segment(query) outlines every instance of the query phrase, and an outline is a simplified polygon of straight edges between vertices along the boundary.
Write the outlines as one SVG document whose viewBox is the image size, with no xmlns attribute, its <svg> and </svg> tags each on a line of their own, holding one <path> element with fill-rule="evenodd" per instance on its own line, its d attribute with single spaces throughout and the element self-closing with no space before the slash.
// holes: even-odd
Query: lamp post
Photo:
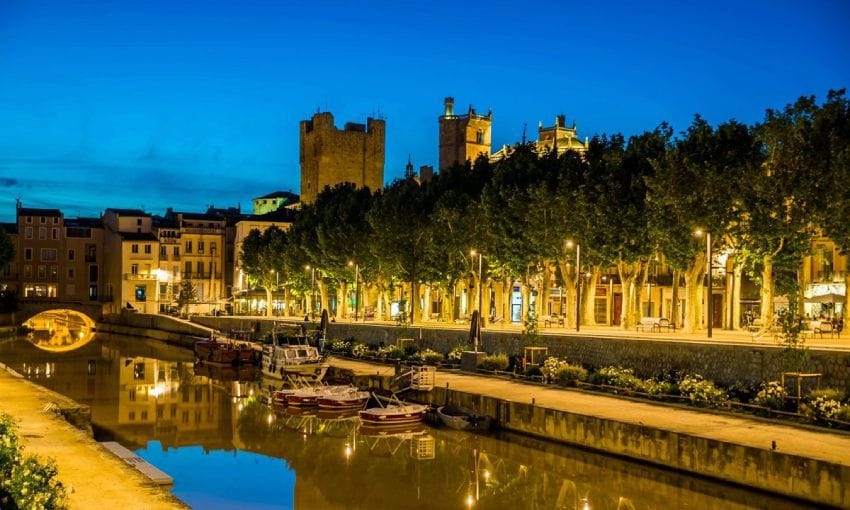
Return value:
<svg viewBox="0 0 850 510">
<path fill-rule="evenodd" d="M 712 338 L 713 316 L 713 293 L 712 270 L 712 263 L 711 259 L 712 255 L 711 236 L 711 232 L 705 231 L 706 239 L 707 277 L 707 301 L 706 306 L 707 310 L 706 314 L 707 336 L 708 338 Z M 698 229 L 694 234 L 698 237 L 702 237 L 703 231 Z"/>
<path fill-rule="evenodd" d="M 356 262 L 349 261 L 348 265 L 351 266 L 353 265 L 355 268 L 355 323 L 358 319 L 359 301 L 359 266 Z"/>
<path fill-rule="evenodd" d="M 307 270 L 311 270 L 311 300 L 308 312 L 315 316 L 315 311 L 314 313 L 316 303 L 315 296 L 315 267 L 306 264 L 305 269 Z"/>
<path fill-rule="evenodd" d="M 582 275 L 580 269 L 580 244 L 572 241 L 567 241 L 566 246 L 571 249 L 574 243 L 575 244 L 576 252 L 576 324 L 576 331 L 580 332 L 580 322 L 581 300 L 581 283 Z"/>
<path fill-rule="evenodd" d="M 478 278 L 478 298 L 477 309 L 479 312 L 479 324 L 483 325 L 482 307 L 483 293 L 483 254 L 473 249 L 470 253 L 473 257 L 477 254 L 479 259 Z"/>
</svg>

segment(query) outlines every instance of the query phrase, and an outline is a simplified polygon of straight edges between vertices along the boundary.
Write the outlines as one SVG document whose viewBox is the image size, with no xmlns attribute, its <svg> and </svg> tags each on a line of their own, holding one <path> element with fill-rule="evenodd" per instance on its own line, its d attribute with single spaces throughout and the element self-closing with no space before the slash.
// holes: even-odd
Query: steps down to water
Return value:
<svg viewBox="0 0 850 510">
<path fill-rule="evenodd" d="M 156 484 L 161 485 L 173 485 L 173 478 L 135 454 L 130 450 L 116 442 L 111 441 L 100 443 L 114 454 L 135 468 L 149 478 Z"/>
</svg>

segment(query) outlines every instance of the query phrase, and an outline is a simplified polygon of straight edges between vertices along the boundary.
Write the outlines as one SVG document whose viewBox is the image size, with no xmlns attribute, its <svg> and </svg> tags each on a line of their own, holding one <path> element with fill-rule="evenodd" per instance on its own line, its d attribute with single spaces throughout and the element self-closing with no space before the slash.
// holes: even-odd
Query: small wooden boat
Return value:
<svg viewBox="0 0 850 510">
<path fill-rule="evenodd" d="M 443 406 L 437 408 L 437 413 L 442 423 L 451 428 L 458 430 L 467 430 L 471 429 L 482 430 L 486 430 L 490 428 L 491 420 L 489 416 L 477 414 L 473 411 L 466 408 L 454 406 Z"/>
<path fill-rule="evenodd" d="M 238 341 L 231 338 L 213 335 L 209 340 L 203 340 L 195 342 L 194 351 L 197 358 L 203 363 L 209 363 L 221 365 L 255 364 L 259 358 L 258 352 L 250 342 Z"/>
<path fill-rule="evenodd" d="M 316 387 L 307 387 L 295 390 L 285 395 L 286 404 L 289 406 L 304 407 L 310 407 L 319 405 L 319 398 L 335 395 L 341 395 L 349 392 L 352 388 L 349 386 L 318 386 Z"/>
<path fill-rule="evenodd" d="M 411 404 L 400 401 L 395 395 L 392 400 L 384 406 L 366 409 L 359 411 L 359 415 L 365 426 L 394 426 L 411 424 L 423 421 L 426 413 L 428 409 L 428 405 L 415 404 Z M 382 400 L 376 398 L 380 404 Z"/>
<path fill-rule="evenodd" d="M 329 368 L 315 346 L 310 346 L 305 336 L 279 336 L 276 331 L 273 331 L 268 344 L 263 346 L 262 359 L 262 371 L 263 375 L 279 379 L 284 379 L 291 375 L 306 378 L 310 380 L 318 381 L 322 379 Z"/>
<path fill-rule="evenodd" d="M 358 391 L 353 388 L 351 390 L 341 393 L 323 395 L 317 399 L 318 407 L 325 409 L 334 409 L 338 410 L 355 409 L 359 409 L 364 407 L 372 394 L 366 391 Z"/>
</svg>

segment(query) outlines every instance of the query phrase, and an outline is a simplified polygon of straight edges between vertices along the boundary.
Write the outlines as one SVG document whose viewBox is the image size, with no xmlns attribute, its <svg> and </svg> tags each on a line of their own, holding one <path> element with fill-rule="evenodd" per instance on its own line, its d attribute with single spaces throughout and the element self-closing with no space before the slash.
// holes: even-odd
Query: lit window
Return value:
<svg viewBox="0 0 850 510">
<path fill-rule="evenodd" d="M 138 264 L 131 264 L 131 274 L 135 275 L 138 274 Z"/>
</svg>

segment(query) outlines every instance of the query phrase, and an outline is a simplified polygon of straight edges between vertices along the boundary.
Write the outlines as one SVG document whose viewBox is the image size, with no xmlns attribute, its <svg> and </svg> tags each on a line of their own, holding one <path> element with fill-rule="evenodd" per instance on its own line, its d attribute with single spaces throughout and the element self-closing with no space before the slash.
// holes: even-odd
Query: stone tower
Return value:
<svg viewBox="0 0 850 510">
<path fill-rule="evenodd" d="M 315 114 L 312 119 L 300 122 L 301 202 L 312 203 L 325 187 L 345 182 L 353 183 L 358 187 L 368 186 L 373 191 L 381 188 L 383 184 L 385 145 L 385 121 L 367 117 L 367 124 L 347 123 L 341 131 L 334 126 L 333 114 L 327 112 Z"/>
<path fill-rule="evenodd" d="M 489 157 L 491 146 L 491 136 L 492 110 L 486 115 L 477 114 L 470 105 L 467 115 L 454 115 L 454 101 L 452 97 L 446 97 L 444 101 L 445 111 L 444 115 L 439 117 L 439 171 L 449 167 L 456 163 L 464 163 L 468 160 L 474 161 L 481 153 Z"/>
</svg>

